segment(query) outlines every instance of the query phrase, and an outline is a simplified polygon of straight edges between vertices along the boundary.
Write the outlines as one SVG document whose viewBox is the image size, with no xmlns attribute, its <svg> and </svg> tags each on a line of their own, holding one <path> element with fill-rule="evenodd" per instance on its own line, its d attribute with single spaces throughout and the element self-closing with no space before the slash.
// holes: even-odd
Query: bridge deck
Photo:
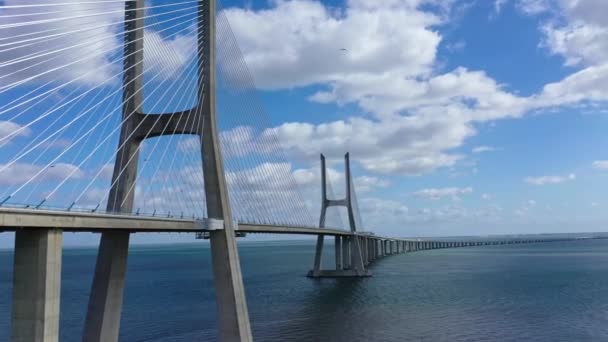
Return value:
<svg viewBox="0 0 608 342">
<path fill-rule="evenodd" d="M 14 231 L 25 228 L 59 228 L 66 231 L 97 232 L 108 230 L 125 230 L 133 232 L 200 232 L 205 231 L 203 221 L 188 219 L 111 214 L 42 210 L 34 209 L 0 208 L 0 231 Z M 238 231 L 249 233 L 290 234 L 317 235 L 321 234 L 335 236 L 351 235 L 349 231 L 336 229 L 292 226 L 283 226 L 252 224 L 239 224 Z"/>
<path fill-rule="evenodd" d="M 204 221 L 188 219 L 98 213 L 43 210 L 28 208 L 0 208 L 0 232 L 7 231 L 16 231 L 21 229 L 56 228 L 66 231 L 79 232 L 101 232 L 107 230 L 123 230 L 131 232 L 171 232 L 194 233 L 208 231 L 205 227 Z M 351 235 L 350 231 L 331 228 L 325 228 L 279 225 L 240 223 L 238 227 L 238 232 L 251 233 L 309 235 L 345 236 Z M 475 242 L 483 242 L 483 244 L 506 244 L 528 242 L 540 242 L 573 240 L 578 238 L 519 237 L 495 237 L 491 239 L 475 239 Z M 447 240 L 439 239 L 393 238 L 378 236 L 359 231 L 358 236 L 368 236 L 376 239 L 396 241 L 457 241 L 452 239 Z M 587 238 L 606 238 L 598 236 L 587 236 Z"/>
</svg>

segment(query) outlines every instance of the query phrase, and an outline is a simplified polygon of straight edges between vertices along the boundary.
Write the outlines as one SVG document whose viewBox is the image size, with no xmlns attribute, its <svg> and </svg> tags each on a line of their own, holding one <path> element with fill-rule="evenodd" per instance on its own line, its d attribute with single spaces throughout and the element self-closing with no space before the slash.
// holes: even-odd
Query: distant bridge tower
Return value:
<svg viewBox="0 0 608 342">
<path fill-rule="evenodd" d="M 313 278 L 326 277 L 366 277 L 371 276 L 371 272 L 365 267 L 368 262 L 368 246 L 371 246 L 371 242 L 368 236 L 358 233 L 356 224 L 352 198 L 352 177 L 351 173 L 349 153 L 345 154 L 345 176 L 346 194 L 344 199 L 329 199 L 327 196 L 327 173 L 325 156 L 321 153 L 322 204 L 319 224 L 320 228 L 324 228 L 327 214 L 327 209 L 334 206 L 347 208 L 350 231 L 350 235 L 346 236 L 335 236 L 335 250 L 336 270 L 321 270 L 321 263 L 324 241 L 324 235 L 319 235 L 317 239 L 313 269 L 309 271 L 308 276 Z"/>
<path fill-rule="evenodd" d="M 192 134 L 200 137 L 207 210 L 208 217 L 223 222 L 223 228 L 210 232 L 210 240 L 217 301 L 220 338 L 225 341 L 252 341 L 247 308 L 225 176 L 216 118 L 216 83 L 215 36 L 216 0 L 198 0 L 198 101 L 194 108 L 180 113 L 160 113 L 152 115 L 143 112 L 143 60 L 145 0 L 128 0 L 126 4 L 125 18 L 123 96 L 123 120 L 113 176 L 113 185 L 109 193 L 107 211 L 117 213 L 132 213 L 134 199 L 134 186 L 136 182 L 139 146 L 145 138 L 176 134 Z M 128 253 L 129 231 L 112 231 L 102 233 L 82 341 L 109 342 L 118 340 Z"/>
</svg>

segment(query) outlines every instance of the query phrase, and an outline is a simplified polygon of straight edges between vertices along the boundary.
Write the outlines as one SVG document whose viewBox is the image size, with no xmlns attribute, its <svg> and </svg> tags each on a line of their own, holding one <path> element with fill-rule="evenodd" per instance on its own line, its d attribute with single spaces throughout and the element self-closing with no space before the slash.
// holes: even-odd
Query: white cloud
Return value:
<svg viewBox="0 0 608 342">
<path fill-rule="evenodd" d="M 99 174 L 98 177 L 103 180 L 111 180 L 113 175 L 114 169 L 114 164 L 106 164 L 101 167 L 101 168 L 97 170 L 94 174 L 95 175 Z"/>
<path fill-rule="evenodd" d="M 24 127 L 21 125 L 14 122 L 8 121 L 0 121 L 0 147 L 7 144 L 14 139 L 18 137 L 25 137 L 30 135 L 31 131 L 28 127 Z"/>
<path fill-rule="evenodd" d="M 598 161 L 594 161 L 592 165 L 594 169 L 608 170 L 608 160 L 596 160 Z"/>
<path fill-rule="evenodd" d="M 230 8 L 226 12 L 249 67 L 260 87 L 271 89 L 321 85 L 322 89 L 310 96 L 311 101 L 340 104 L 355 103 L 365 111 L 373 114 L 372 118 L 357 117 L 315 125 L 301 122 L 290 122 L 268 130 L 250 140 L 257 143 L 266 141 L 265 136 L 278 136 L 291 154 L 308 161 L 316 160 L 318 153 L 323 152 L 334 159 L 349 150 L 365 170 L 378 173 L 411 175 L 424 173 L 440 168 L 453 166 L 463 157 L 452 151 L 476 133 L 475 124 L 507 118 L 518 118 L 531 111 L 576 103 L 587 100 L 600 101 L 608 97 L 608 70 L 585 70 L 547 86 L 539 94 L 524 97 L 511 93 L 484 72 L 459 67 L 444 73 L 437 73 L 437 49 L 443 37 L 435 27 L 447 21 L 446 17 L 420 4 L 438 4 L 433 1 L 402 1 L 378 2 L 348 1 L 345 10 L 335 10 L 311 0 L 271 2 L 270 8 L 258 10 Z M 532 9 L 534 4 L 528 2 L 527 8 Z M 605 78 L 598 78 L 597 74 L 606 74 Z"/>
<path fill-rule="evenodd" d="M 123 61 L 115 57 L 123 52 L 122 33 L 124 17 L 124 3 L 118 2 L 98 3 L 73 0 L 62 1 L 62 5 L 43 10 L 46 7 L 22 7 L 31 4 L 39 5 L 55 3 L 53 0 L 5 0 L 3 4 L 14 8 L 0 8 L 0 23 L 3 27 L 3 36 L 9 38 L 2 42 L 4 46 L 0 52 L 0 61 L 3 65 L 0 86 L 23 81 L 43 82 L 54 81 L 65 82 L 74 80 L 76 84 L 96 85 L 119 81 Z M 153 27 L 145 29 L 145 65 L 156 72 L 162 66 L 167 77 L 174 75 L 185 65 L 193 54 L 196 37 L 193 29 L 166 39 L 166 33 L 160 34 L 161 26 L 145 22 Z M 35 24 L 27 24 L 27 22 L 39 22 Z M 167 20 L 165 15 L 162 20 Z"/>
<path fill-rule="evenodd" d="M 547 11 L 551 8 L 548 0 L 518 0 L 517 7 L 525 13 L 532 15 L 542 13 Z"/>
<path fill-rule="evenodd" d="M 311 187 L 320 189 L 321 183 L 321 171 L 317 166 L 312 168 L 304 169 L 298 169 L 293 171 L 293 175 L 297 183 L 302 187 Z M 386 180 L 378 177 L 364 175 L 362 176 L 354 177 L 354 185 L 357 193 L 363 193 L 377 190 L 389 186 L 390 183 Z M 345 174 L 342 172 L 328 166 L 327 171 L 327 178 L 331 183 L 335 194 L 343 196 L 345 189 Z"/>
<path fill-rule="evenodd" d="M 556 184 L 563 183 L 568 181 L 572 181 L 576 179 L 576 174 L 570 174 L 566 176 L 548 176 L 532 177 L 528 177 L 524 179 L 525 182 L 532 185 L 543 186 L 541 185 Z"/>
<path fill-rule="evenodd" d="M 510 0 L 495 0 L 494 3 L 494 10 L 496 14 L 500 14 L 500 13 L 502 9 Z"/>
<path fill-rule="evenodd" d="M 227 9 L 226 13 L 249 67 L 252 71 L 259 86 L 266 88 L 281 88 L 334 82 L 346 85 L 391 70 L 398 70 L 400 75 L 413 76 L 431 72 L 440 36 L 429 27 L 441 23 L 439 15 L 417 9 L 420 4 L 435 2 L 414 0 L 371 2 L 349 0 L 344 11 L 328 8 L 318 1 L 298 0 L 272 2 L 272 8 L 258 11 L 236 8 Z"/>
<path fill-rule="evenodd" d="M 0 25 L 19 25 L 3 29 L 5 37 L 16 37 L 5 42 L 12 44 L 10 49 L 3 49 L 0 53 L 0 61 L 7 63 L 23 57 L 42 53 L 48 51 L 58 51 L 45 56 L 15 63 L 11 66 L 2 70 L 5 75 L 13 74 L 7 79 L 10 81 L 23 80 L 71 63 L 69 67 L 48 73 L 37 81 L 47 81 L 55 79 L 63 81 L 74 79 L 81 76 L 81 83 L 96 84 L 103 82 L 121 69 L 109 62 L 110 56 L 122 48 L 116 32 L 123 14 L 120 13 L 124 5 L 117 3 L 94 4 L 75 1 L 65 1 L 66 5 L 61 6 L 62 13 L 51 12 L 47 14 L 30 15 L 46 12 L 37 7 L 22 7 L 18 5 L 52 3 L 52 0 L 7 0 L 3 3 L 8 6 L 17 6 L 0 10 Z M 100 14 L 93 17 L 74 15 L 75 13 Z M 22 25 L 26 21 L 37 21 L 44 21 L 40 24 Z M 16 43 L 26 38 L 36 40 L 28 43 Z M 42 38 L 50 33 L 57 36 L 42 39 Z M 6 77 L 2 81 L 3 85 L 7 81 Z M 69 48 L 74 45 L 79 45 L 75 48 Z M 94 69 L 95 72 L 86 73 Z M 30 14 L 24 17 L 19 15 Z M 81 32 L 72 32 L 80 29 Z"/>
<path fill-rule="evenodd" d="M 536 14 L 546 12 L 552 12 L 552 18 L 546 21 L 542 27 L 542 31 L 545 37 L 543 44 L 553 54 L 562 55 L 565 59 L 565 64 L 570 66 L 579 65 L 585 66 L 600 65 L 606 63 L 605 57 L 608 52 L 608 20 L 605 15 L 608 11 L 608 2 L 593 0 L 520 0 L 522 9 L 529 14 Z"/>
<path fill-rule="evenodd" d="M 435 188 L 423 189 L 412 193 L 416 196 L 422 198 L 434 200 L 439 200 L 448 197 L 454 200 L 459 200 L 460 196 L 472 193 L 473 189 L 470 187 L 463 188 L 451 187 L 446 188 Z"/>
<path fill-rule="evenodd" d="M 152 74 L 161 73 L 168 77 L 175 77 L 179 76 L 185 65 L 195 57 L 196 49 L 196 34 L 194 26 L 185 32 L 180 34 L 175 35 L 170 38 L 165 38 L 158 32 L 151 30 L 146 30 L 144 36 L 144 54 L 146 71 Z"/>
<path fill-rule="evenodd" d="M 464 139 L 474 133 L 474 129 L 465 123 L 458 124 L 451 122 L 449 117 L 411 117 L 401 116 L 388 120 L 379 122 L 361 118 L 352 118 L 348 121 L 338 121 L 317 125 L 306 123 L 289 123 L 267 130 L 265 134 L 278 136 L 290 155 L 308 161 L 315 161 L 321 152 L 326 154 L 330 159 L 341 159 L 344 151 L 350 151 L 354 160 L 362 165 L 365 170 L 379 173 L 420 174 L 440 167 L 451 166 L 462 157 L 455 154 L 449 154 L 444 151 L 461 145 Z"/>
<path fill-rule="evenodd" d="M 34 182 L 51 181 L 63 180 L 67 178 L 77 179 L 84 177 L 85 173 L 75 165 L 63 163 L 52 164 L 45 169 L 45 165 L 39 165 L 24 163 L 14 163 L 9 166 L 0 164 L 0 183 L 7 185 L 21 185 L 33 178 Z"/>
<path fill-rule="evenodd" d="M 479 146 L 472 149 L 473 154 L 474 153 L 481 153 L 497 151 L 497 148 L 489 146 Z"/>
</svg>

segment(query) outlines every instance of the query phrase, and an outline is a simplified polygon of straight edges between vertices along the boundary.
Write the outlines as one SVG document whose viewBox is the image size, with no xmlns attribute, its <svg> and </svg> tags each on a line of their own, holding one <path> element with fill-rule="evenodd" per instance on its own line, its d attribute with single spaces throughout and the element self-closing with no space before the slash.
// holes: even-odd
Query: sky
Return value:
<svg viewBox="0 0 608 342">
<path fill-rule="evenodd" d="M 343 191 L 343 154 L 350 151 L 360 211 L 365 229 L 392 236 L 436 236 L 605 231 L 608 214 L 604 185 L 608 180 L 608 159 L 605 129 L 608 125 L 608 18 L 608 2 L 597 0 L 335 0 L 331 1 L 289 0 L 254 1 L 224 0 L 218 26 L 219 113 L 233 207 L 242 218 L 264 216 L 297 223 L 317 219 L 319 202 L 319 152 L 328 155 L 332 185 L 338 197 Z M 111 182 L 112 158 L 116 140 L 103 141 L 120 122 L 120 96 L 100 102 L 98 97 L 119 89 L 120 59 L 122 6 L 72 5 L 83 13 L 96 13 L 95 20 L 87 17 L 23 26 L 23 14 L 42 9 L 0 7 L 0 30 L 14 34 L 43 29 L 69 33 L 80 22 L 104 27 L 73 33 L 95 42 L 73 48 L 75 38 L 35 44 L 0 51 L 0 140 L 0 182 L 13 197 L 7 202 L 40 203 L 66 207 L 81 194 L 78 204 L 84 210 L 106 205 L 103 198 Z M 193 14 L 175 11 L 163 1 L 151 1 L 147 14 L 155 17 L 146 32 L 145 80 L 144 110 L 152 113 L 187 109 L 195 102 Z M 190 172 L 201 162 L 196 138 L 185 136 L 155 144 L 156 138 L 142 147 L 141 177 L 135 190 L 137 206 L 140 210 L 204 215 L 201 177 Z M 59 80 L 64 84 L 74 81 L 20 116 L 15 117 L 24 107 L 10 109 L 11 101 L 52 88 Z M 63 44 L 69 53 L 50 54 L 56 58 L 37 65 L 34 60 L 14 63 L 16 58 Z M 137 234 L 133 240 L 140 243 L 190 241 L 191 235 Z M 86 111 L 85 99 L 109 105 L 108 109 L 95 108 L 92 121 L 80 121 L 63 129 L 70 119 Z M 53 131 L 61 132 L 12 165 L 10 161 L 24 153 L 22 148 Z M 96 244 L 96 237 L 91 234 L 66 234 L 65 244 Z M 44 117 L 52 106 L 80 95 L 83 101 Z M 86 141 L 74 142 L 107 114 L 109 124 L 94 131 Z M 104 145 L 83 165 L 75 151 L 93 149 Z M 0 247 L 12 245 L 12 235 L 0 233 Z M 53 65 L 72 65 L 39 77 Z M 181 174 L 173 184 L 168 179 L 169 170 Z M 4 0 L 3 5 L 24 4 L 16 0 Z M 2 44 L 17 42 L 5 37 Z"/>
</svg>

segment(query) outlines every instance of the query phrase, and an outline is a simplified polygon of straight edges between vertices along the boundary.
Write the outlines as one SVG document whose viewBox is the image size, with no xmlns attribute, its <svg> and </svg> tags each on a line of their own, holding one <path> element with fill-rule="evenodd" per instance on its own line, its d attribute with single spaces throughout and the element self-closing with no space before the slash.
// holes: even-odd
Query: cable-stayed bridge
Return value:
<svg viewBox="0 0 608 342">
<path fill-rule="evenodd" d="M 293 155 L 282 148 L 280 132 L 272 128 L 225 12 L 217 9 L 215 0 L 146 1 L 142 0 L 6 0 L 0 3 L 0 214 L 0 232 L 15 232 L 15 258 L 13 282 L 12 341 L 58 341 L 63 231 L 102 233 L 82 341 L 118 341 L 130 233 L 139 232 L 189 232 L 210 240 L 217 298 L 220 337 L 227 341 L 248 341 L 252 338 L 235 237 L 250 233 L 317 235 L 317 242 L 310 277 L 370 277 L 369 263 L 386 255 L 432 249 L 497 244 L 545 242 L 552 239 L 514 239 L 463 241 L 396 238 L 375 236 L 373 227 L 366 227 L 360 210 L 348 153 L 341 181 L 344 193 L 335 195 L 323 155 L 319 172 L 293 169 L 312 155 Z M 328 270 L 321 268 L 321 258 L 326 237 L 334 237 L 335 266 Z M 321 201 L 316 198 L 321 183 Z"/>
</svg>

